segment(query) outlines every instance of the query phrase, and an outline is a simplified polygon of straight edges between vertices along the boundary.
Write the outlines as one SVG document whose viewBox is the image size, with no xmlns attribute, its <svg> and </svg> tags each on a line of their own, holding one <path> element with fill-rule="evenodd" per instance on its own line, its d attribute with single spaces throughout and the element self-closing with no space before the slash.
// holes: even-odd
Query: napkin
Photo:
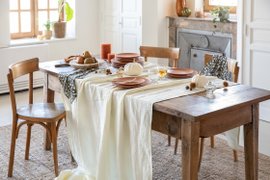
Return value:
<svg viewBox="0 0 270 180">
<path fill-rule="evenodd" d="M 59 80 L 63 88 L 64 93 L 66 96 L 70 101 L 71 102 L 75 101 L 74 100 L 77 96 L 77 91 L 75 81 L 77 79 L 81 79 L 88 75 L 90 73 L 96 70 L 91 70 L 79 69 L 74 71 L 63 73 L 59 73 Z"/>
</svg>

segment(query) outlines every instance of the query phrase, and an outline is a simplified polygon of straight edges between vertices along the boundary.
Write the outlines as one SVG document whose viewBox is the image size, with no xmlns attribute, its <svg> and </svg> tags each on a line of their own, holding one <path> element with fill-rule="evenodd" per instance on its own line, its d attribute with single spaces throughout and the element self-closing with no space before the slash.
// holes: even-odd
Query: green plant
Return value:
<svg viewBox="0 0 270 180">
<path fill-rule="evenodd" d="M 48 19 L 47 22 L 44 24 L 43 24 L 46 30 L 49 31 L 51 30 L 51 24 L 52 24 Z"/>
<path fill-rule="evenodd" d="M 59 16 L 58 18 L 58 22 L 61 22 L 63 19 L 63 13 L 65 18 L 65 19 L 67 22 L 71 20 L 72 20 L 74 12 L 72 8 L 71 7 L 68 2 L 65 1 L 67 0 L 58 0 L 58 12 Z"/>
<path fill-rule="evenodd" d="M 223 6 L 215 8 L 211 11 L 211 13 L 214 17 L 213 22 L 215 23 L 219 18 L 219 21 L 224 23 L 229 22 L 230 22 L 229 19 L 229 7 L 221 7 Z"/>
</svg>

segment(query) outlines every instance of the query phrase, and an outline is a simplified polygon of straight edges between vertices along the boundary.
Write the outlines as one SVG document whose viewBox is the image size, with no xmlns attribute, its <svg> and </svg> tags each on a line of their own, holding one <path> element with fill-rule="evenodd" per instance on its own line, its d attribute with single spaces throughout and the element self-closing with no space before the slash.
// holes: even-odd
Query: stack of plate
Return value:
<svg viewBox="0 0 270 180">
<path fill-rule="evenodd" d="M 196 72 L 195 70 L 187 68 L 173 68 L 171 70 L 170 68 L 167 72 L 167 75 L 172 78 L 191 78 Z"/>
<path fill-rule="evenodd" d="M 127 89 L 132 88 L 140 87 L 145 85 L 149 83 L 150 82 L 147 78 L 139 77 L 124 77 L 122 78 L 117 78 L 112 81 L 112 83 L 118 87 Z"/>
<path fill-rule="evenodd" d="M 144 61 L 141 58 L 140 60 L 139 54 L 135 53 L 118 53 L 120 54 L 116 54 L 115 59 L 111 60 L 112 64 L 113 67 L 116 68 L 124 67 L 127 63 L 134 62 L 134 61 L 140 63 L 142 66 Z"/>
</svg>

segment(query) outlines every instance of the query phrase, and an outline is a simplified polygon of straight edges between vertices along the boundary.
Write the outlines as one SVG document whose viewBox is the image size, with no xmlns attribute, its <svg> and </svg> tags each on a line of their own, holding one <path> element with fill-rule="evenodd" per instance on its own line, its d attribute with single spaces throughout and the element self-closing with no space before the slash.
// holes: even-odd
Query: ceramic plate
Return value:
<svg viewBox="0 0 270 180">
<path fill-rule="evenodd" d="M 129 59 L 138 58 L 139 56 L 139 54 L 135 53 L 118 53 L 120 54 L 116 54 L 116 58 L 121 58 L 119 59 L 123 58 L 126 59 L 124 58 Z"/>
<path fill-rule="evenodd" d="M 166 72 L 170 75 L 179 76 L 191 76 L 195 71 L 193 69 L 185 68 L 171 68 L 173 69 L 170 69 Z"/>
<path fill-rule="evenodd" d="M 125 77 L 123 78 L 118 78 L 113 80 L 112 83 L 118 87 L 125 88 L 131 88 L 140 87 L 145 85 L 149 83 L 150 81 L 148 79 L 141 77 Z"/>
</svg>

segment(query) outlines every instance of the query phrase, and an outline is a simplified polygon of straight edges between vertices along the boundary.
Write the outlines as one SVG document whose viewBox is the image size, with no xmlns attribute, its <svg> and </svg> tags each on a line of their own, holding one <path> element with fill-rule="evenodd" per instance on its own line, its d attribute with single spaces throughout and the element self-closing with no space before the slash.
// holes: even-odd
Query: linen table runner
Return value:
<svg viewBox="0 0 270 180">
<path fill-rule="evenodd" d="M 122 180 L 152 179 L 152 165 L 151 142 L 151 130 L 153 103 L 168 99 L 204 91 L 204 89 L 195 88 L 194 91 L 186 90 L 186 86 L 191 79 L 162 81 L 139 88 L 125 90 L 114 87 L 111 82 L 112 78 L 96 75 L 76 81 L 76 85 L 78 88 L 77 98 L 72 103 L 65 97 L 64 101 L 67 111 L 67 117 L 69 142 L 72 153 L 78 164 L 78 168 L 71 170 L 63 170 L 57 179 L 86 179 L 109 180 L 113 179 Z M 218 86 L 222 87 L 222 81 L 218 79 L 212 81 Z"/>
</svg>

